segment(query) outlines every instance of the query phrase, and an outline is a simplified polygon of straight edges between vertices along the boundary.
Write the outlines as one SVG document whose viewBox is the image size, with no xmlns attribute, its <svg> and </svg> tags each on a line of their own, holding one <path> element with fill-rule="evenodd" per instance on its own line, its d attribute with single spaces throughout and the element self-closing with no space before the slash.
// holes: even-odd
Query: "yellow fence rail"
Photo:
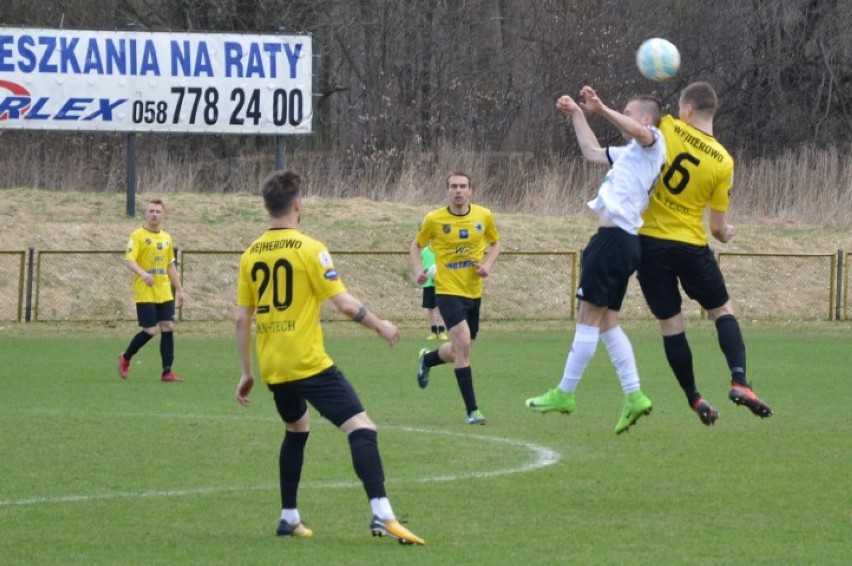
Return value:
<svg viewBox="0 0 852 566">
<path fill-rule="evenodd" d="M 123 251 L 114 250 L 0 251 L 0 321 L 93 321 L 136 320 L 130 285 L 130 274 L 123 266 Z M 717 254 L 738 316 L 747 320 L 848 320 L 848 305 L 851 259 L 840 250 L 835 254 L 723 253 Z M 481 317 L 485 320 L 570 321 L 576 317 L 575 292 L 579 280 L 580 252 L 504 251 L 486 283 Z M 411 282 L 408 251 L 331 251 L 347 288 L 382 315 L 400 322 L 426 320 L 420 304 L 422 291 Z M 184 321 L 206 321 L 231 319 L 235 300 L 239 250 L 178 250 L 179 269 L 189 300 L 178 316 Z M 622 313 L 622 319 L 652 319 L 636 282 L 631 283 Z M 701 310 L 693 301 L 685 300 L 683 313 L 691 319 L 701 317 Z M 341 316 L 330 307 L 321 314 L 325 320 L 337 320 Z"/>
</svg>

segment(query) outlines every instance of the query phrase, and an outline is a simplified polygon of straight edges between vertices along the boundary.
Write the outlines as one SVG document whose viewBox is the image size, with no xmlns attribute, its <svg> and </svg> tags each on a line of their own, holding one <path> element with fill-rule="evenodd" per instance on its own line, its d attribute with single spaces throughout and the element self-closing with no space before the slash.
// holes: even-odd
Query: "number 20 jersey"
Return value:
<svg viewBox="0 0 852 566">
<path fill-rule="evenodd" d="M 237 294 L 237 305 L 254 307 L 257 354 L 262 381 L 271 384 L 308 378 L 330 367 L 334 363 L 325 351 L 320 318 L 321 305 L 326 299 L 347 291 L 335 268 L 330 254 L 322 243 L 294 229 L 270 229 L 253 242 L 241 256 Z"/>
<path fill-rule="evenodd" d="M 712 136 L 701 131 L 670 115 L 662 117 L 659 128 L 665 138 L 666 148 L 666 164 L 653 189 L 648 206 L 643 215 L 643 224 L 639 231 L 640 235 L 703 246 L 707 244 L 707 237 L 703 222 L 704 210 L 708 203 L 713 210 L 727 211 L 729 202 L 729 192 L 732 188 L 734 163 L 733 159 L 722 145 Z"/>
</svg>

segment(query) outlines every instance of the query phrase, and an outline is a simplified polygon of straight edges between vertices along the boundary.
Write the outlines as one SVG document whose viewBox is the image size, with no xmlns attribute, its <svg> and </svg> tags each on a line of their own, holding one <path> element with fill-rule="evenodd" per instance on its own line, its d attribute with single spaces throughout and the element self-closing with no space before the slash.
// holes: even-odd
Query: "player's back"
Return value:
<svg viewBox="0 0 852 566">
<path fill-rule="evenodd" d="M 330 366 L 332 362 L 325 352 L 320 321 L 320 310 L 323 301 L 346 290 L 337 273 L 330 255 L 322 243 L 294 229 L 269 229 L 251 244 L 241 257 L 238 290 L 238 305 L 254 306 L 256 319 L 255 325 L 262 378 L 269 383 L 275 383 L 309 377 Z"/>
<path fill-rule="evenodd" d="M 700 245 L 704 245 L 708 242 L 703 221 L 704 212 L 708 204 L 713 210 L 726 211 L 728 207 L 728 195 L 733 183 L 733 159 L 721 143 L 712 136 L 668 115 L 662 118 L 660 128 L 666 140 L 666 165 L 653 189 L 649 204 L 643 216 L 644 224 L 638 233 L 642 235 Z"/>
</svg>

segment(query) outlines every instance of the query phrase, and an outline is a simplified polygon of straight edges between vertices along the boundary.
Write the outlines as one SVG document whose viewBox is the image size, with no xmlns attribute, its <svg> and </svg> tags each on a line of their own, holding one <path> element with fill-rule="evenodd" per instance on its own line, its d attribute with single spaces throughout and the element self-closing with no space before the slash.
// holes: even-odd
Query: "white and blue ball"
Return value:
<svg viewBox="0 0 852 566">
<path fill-rule="evenodd" d="M 636 53 L 636 63 L 641 74 L 648 79 L 655 81 L 662 81 L 673 77 L 677 74 L 680 64 L 680 54 L 676 46 L 663 38 L 650 38 L 642 43 Z"/>
</svg>

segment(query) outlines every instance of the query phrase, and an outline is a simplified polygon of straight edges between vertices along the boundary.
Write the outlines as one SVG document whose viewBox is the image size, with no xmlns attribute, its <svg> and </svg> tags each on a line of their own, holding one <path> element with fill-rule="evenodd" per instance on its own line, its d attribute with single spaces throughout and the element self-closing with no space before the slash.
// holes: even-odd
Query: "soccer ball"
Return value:
<svg viewBox="0 0 852 566">
<path fill-rule="evenodd" d="M 670 42 L 661 38 L 650 38 L 642 43 L 636 53 L 636 63 L 641 74 L 648 79 L 655 81 L 661 81 L 671 78 L 676 75 L 680 64 L 680 55 L 678 49 Z"/>
</svg>

